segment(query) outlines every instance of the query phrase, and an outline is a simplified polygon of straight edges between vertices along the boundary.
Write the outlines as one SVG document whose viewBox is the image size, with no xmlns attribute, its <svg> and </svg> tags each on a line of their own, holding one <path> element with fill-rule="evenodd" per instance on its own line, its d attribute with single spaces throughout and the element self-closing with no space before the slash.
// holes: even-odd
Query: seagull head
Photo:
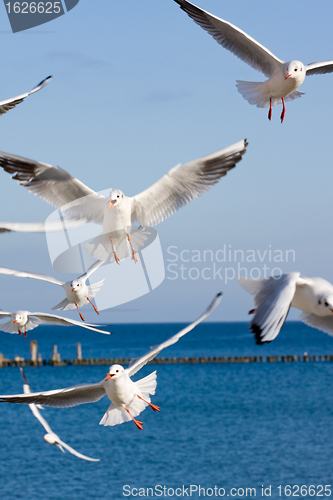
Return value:
<svg viewBox="0 0 333 500">
<path fill-rule="evenodd" d="M 116 204 L 119 205 L 122 201 L 124 197 L 124 195 L 122 191 L 118 189 L 114 189 L 116 190 L 112 190 L 110 194 L 109 205 L 109 210 L 111 210 Z"/>
<path fill-rule="evenodd" d="M 318 299 L 317 308 L 317 314 L 321 316 L 328 316 L 333 314 L 333 294 L 331 293 L 321 295 Z"/>
<path fill-rule="evenodd" d="M 294 60 L 288 63 L 287 64 L 285 68 L 285 79 L 289 79 L 290 78 L 294 80 L 300 81 L 301 84 L 304 80 L 306 75 L 306 70 L 304 65 L 302 62 Z"/>
<path fill-rule="evenodd" d="M 72 291 L 79 291 L 82 286 L 82 282 L 81 284 L 80 280 L 73 280 L 70 284 Z"/>
<path fill-rule="evenodd" d="M 124 369 L 121 365 L 115 364 L 109 368 L 109 371 L 106 376 L 105 380 L 109 380 L 112 379 L 117 378 L 120 376 L 124 373 Z"/>
<path fill-rule="evenodd" d="M 28 319 L 27 313 L 23 311 L 18 311 L 12 314 L 13 322 L 22 327 L 23 326 L 27 323 Z"/>
</svg>

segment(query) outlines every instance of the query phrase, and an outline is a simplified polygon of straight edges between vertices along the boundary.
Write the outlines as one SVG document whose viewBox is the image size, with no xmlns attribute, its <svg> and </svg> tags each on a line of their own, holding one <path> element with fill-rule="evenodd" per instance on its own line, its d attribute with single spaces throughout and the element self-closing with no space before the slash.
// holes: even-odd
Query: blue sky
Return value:
<svg viewBox="0 0 333 500">
<path fill-rule="evenodd" d="M 81 0 L 74 9 L 57 20 L 26 32 L 12 34 L 4 6 L 0 18 L 2 46 L 1 100 L 27 91 L 50 73 L 54 77 L 49 86 L 0 118 L 2 150 L 62 167 L 93 189 L 121 188 L 129 197 L 140 192 L 157 180 L 176 164 L 200 157 L 246 138 L 250 144 L 243 160 L 210 191 L 156 227 L 168 267 L 178 255 L 176 267 L 167 268 L 165 281 L 151 293 L 128 304 L 128 311 L 104 311 L 100 319 L 105 322 L 189 321 L 196 317 L 218 290 L 224 291 L 223 303 L 210 319 L 218 321 L 245 320 L 253 299 L 233 280 L 226 284 L 218 275 L 213 279 L 213 269 L 237 268 L 238 262 L 220 263 L 215 258 L 224 249 L 241 250 L 245 255 L 254 250 L 257 261 L 240 264 L 248 268 L 277 267 L 269 259 L 269 253 L 279 250 L 284 260 L 277 265 L 283 272 L 298 271 L 310 276 L 320 276 L 332 282 L 331 191 L 332 75 L 307 77 L 300 90 L 307 94 L 287 105 L 285 122 L 280 124 L 281 107 L 274 107 L 272 123 L 267 120 L 267 111 L 249 105 L 236 90 L 235 79 L 261 81 L 265 78 L 221 47 L 186 15 L 173 0 L 131 0 L 120 2 Z M 269 2 L 197 0 L 197 5 L 241 28 L 284 60 L 298 59 L 305 63 L 333 59 L 331 20 L 333 15 L 333 5 L 326 1 L 279 1 L 279 10 Z M 49 274 L 68 279 L 52 269 L 44 235 L 0 234 L 0 265 Z M 1 309 L 10 310 L 18 308 L 47 311 L 63 298 L 57 289 L 39 282 L 0 276 Z M 1 199 L 0 221 L 35 221 L 45 219 L 53 210 L 46 203 L 23 190 L 5 172 L 0 172 Z M 214 262 L 185 262 L 196 250 L 195 256 L 212 255 Z M 201 275 L 204 266 L 209 279 L 190 279 L 187 272 L 193 267 L 192 276 Z M 292 250 L 296 258 L 285 262 L 286 250 Z M 87 309 L 87 320 L 96 322 L 96 316 Z M 185 279 L 180 278 L 180 264 L 186 268 Z M 293 311 L 289 318 L 297 318 L 299 312 Z"/>
</svg>

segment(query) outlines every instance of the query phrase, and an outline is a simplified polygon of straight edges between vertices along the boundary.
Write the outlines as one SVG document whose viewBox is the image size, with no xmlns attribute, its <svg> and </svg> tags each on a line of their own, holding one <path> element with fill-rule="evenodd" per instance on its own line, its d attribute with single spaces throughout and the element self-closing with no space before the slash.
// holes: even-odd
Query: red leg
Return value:
<svg viewBox="0 0 333 500">
<path fill-rule="evenodd" d="M 96 307 L 91 301 L 88 296 L 87 299 L 89 302 L 93 307 L 97 314 L 99 314 L 99 311 Z"/>
<path fill-rule="evenodd" d="M 282 96 L 283 111 L 282 109 L 281 118 L 281 123 L 283 123 L 285 115 L 286 110 L 285 105 L 284 99 Z"/>
<path fill-rule="evenodd" d="M 22 334 L 21 330 L 18 330 L 19 335 L 21 336 Z"/>
<path fill-rule="evenodd" d="M 112 248 L 114 255 L 116 263 L 120 265 L 120 261 L 116 253 L 115 247 L 114 244 L 112 237 L 110 237 L 110 241 L 111 241 Z"/>
<path fill-rule="evenodd" d="M 75 303 L 76 306 L 80 316 L 83 322 L 84 321 L 85 321 L 83 316 L 80 311 L 77 303 Z"/>
<path fill-rule="evenodd" d="M 138 260 L 137 259 L 136 254 L 133 247 L 131 242 L 130 239 L 129 235 L 127 233 L 127 238 L 131 247 L 132 251 L 132 261 L 133 259 L 136 264 Z"/>
<path fill-rule="evenodd" d="M 257 309 L 252 309 L 248 312 L 249 316 L 250 314 L 254 314 L 256 310 Z"/>
<path fill-rule="evenodd" d="M 272 116 L 272 102 L 270 97 L 270 106 L 268 114 L 268 119 L 271 120 Z"/>
<path fill-rule="evenodd" d="M 27 331 L 24 332 L 24 336 L 26 339 L 27 335 Z"/>
<path fill-rule="evenodd" d="M 155 411 L 160 411 L 160 407 L 157 406 L 150 403 L 142 398 L 141 396 L 137 395 L 139 399 L 143 400 L 145 402 Z"/>
<path fill-rule="evenodd" d="M 143 423 L 135 419 L 130 412 L 130 410 L 125 407 L 125 409 L 129 414 L 132 419 L 139 430 L 143 430 Z"/>
</svg>

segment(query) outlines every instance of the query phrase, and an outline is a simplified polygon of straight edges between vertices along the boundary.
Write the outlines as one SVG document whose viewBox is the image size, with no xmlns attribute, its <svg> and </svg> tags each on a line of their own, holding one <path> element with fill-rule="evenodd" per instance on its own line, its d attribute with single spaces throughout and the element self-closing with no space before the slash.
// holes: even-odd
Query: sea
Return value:
<svg viewBox="0 0 333 500">
<path fill-rule="evenodd" d="M 158 386 L 152 401 L 162 409 L 154 413 L 148 406 L 138 419 L 144 423 L 144 430 L 140 432 L 131 421 L 114 427 L 99 426 L 99 422 L 110 402 L 105 396 L 98 402 L 64 409 L 46 408 L 40 411 L 53 430 L 62 440 L 81 453 L 101 460 L 97 462 L 84 461 L 43 441 L 45 432 L 27 405 L 0 403 L 0 499 L 75 500 L 81 499 L 115 500 L 127 498 L 290 498 L 330 498 L 333 494 L 333 362 L 326 361 L 182 364 L 147 365 L 134 376 L 136 380 L 156 370 Z M 82 355 L 86 358 L 137 357 L 183 328 L 185 324 L 154 324 L 116 325 L 106 328 L 114 334 L 107 336 L 73 327 L 42 326 L 28 333 L 28 338 L 1 333 L 0 351 L 7 358 L 30 357 L 29 340 L 37 340 L 42 359 L 50 359 L 55 343 L 62 359 L 76 358 L 76 342 L 82 343 Z M 276 340 L 264 346 L 256 345 L 246 323 L 203 323 L 159 355 L 165 357 L 237 356 L 312 355 L 333 355 L 333 338 L 298 322 L 286 322 Z M 99 382 L 106 374 L 108 366 L 47 366 L 25 367 L 25 373 L 33 391 L 63 388 L 76 384 Z M 19 367 L 0 368 L 0 394 L 22 393 L 22 380 Z"/>
</svg>

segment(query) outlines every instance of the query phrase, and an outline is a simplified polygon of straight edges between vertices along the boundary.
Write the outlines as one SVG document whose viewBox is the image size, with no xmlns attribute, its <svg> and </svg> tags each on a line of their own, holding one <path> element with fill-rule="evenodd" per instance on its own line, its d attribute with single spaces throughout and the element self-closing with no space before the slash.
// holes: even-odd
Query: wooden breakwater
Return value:
<svg viewBox="0 0 333 500">
<path fill-rule="evenodd" d="M 53 345 L 52 358 L 48 360 L 42 358 L 41 354 L 37 352 L 38 348 L 37 341 L 31 341 L 30 345 L 31 359 L 29 360 L 17 356 L 11 360 L 3 357 L 2 353 L 0 353 L 0 368 L 11 366 L 17 367 L 20 366 L 63 366 L 72 365 L 76 366 L 97 365 L 104 365 L 109 366 L 113 364 L 128 365 L 131 359 L 127 358 L 82 358 L 82 348 L 81 343 L 77 343 L 77 357 L 72 359 L 62 359 L 56 345 Z M 268 363 L 305 362 L 333 362 L 333 355 L 311 355 L 305 353 L 301 355 L 252 356 L 218 356 L 186 357 L 174 357 L 170 358 L 158 357 L 151 361 L 150 364 L 192 364 L 215 363 Z"/>
</svg>

